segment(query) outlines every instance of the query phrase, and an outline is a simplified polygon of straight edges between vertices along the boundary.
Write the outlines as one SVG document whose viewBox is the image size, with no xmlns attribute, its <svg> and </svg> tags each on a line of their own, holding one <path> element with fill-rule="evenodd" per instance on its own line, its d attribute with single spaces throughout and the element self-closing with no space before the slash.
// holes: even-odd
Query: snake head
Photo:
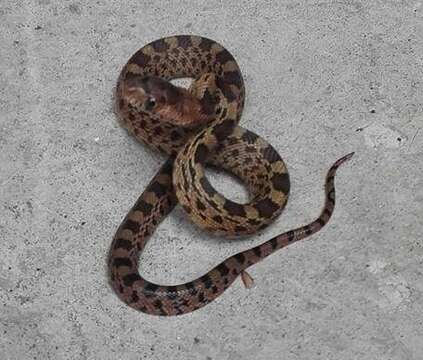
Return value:
<svg viewBox="0 0 423 360">
<path fill-rule="evenodd" d="M 170 102 L 174 101 L 178 101 L 179 92 L 177 88 L 170 83 L 160 78 L 152 76 L 143 77 L 129 73 L 125 79 L 123 90 L 123 96 L 127 102 L 134 110 L 149 113 L 156 113 Z"/>
<path fill-rule="evenodd" d="M 133 111 L 145 113 L 158 116 L 164 121 L 183 127 L 195 127 L 206 122 L 210 121 L 210 113 L 202 100 L 198 99 L 186 89 L 174 85 L 170 82 L 161 78 L 154 76 L 142 76 L 131 73 L 127 73 L 124 79 L 122 89 L 122 97 Z"/>
</svg>

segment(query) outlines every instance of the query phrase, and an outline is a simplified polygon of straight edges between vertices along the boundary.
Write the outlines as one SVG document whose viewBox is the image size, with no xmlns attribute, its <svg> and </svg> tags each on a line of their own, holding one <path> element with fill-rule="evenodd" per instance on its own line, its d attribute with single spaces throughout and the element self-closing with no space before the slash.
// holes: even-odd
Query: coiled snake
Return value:
<svg viewBox="0 0 423 360">
<path fill-rule="evenodd" d="M 121 72 L 116 89 L 117 112 L 124 127 L 138 139 L 170 156 L 139 198 L 118 229 L 110 250 L 109 263 L 112 286 L 120 298 L 130 306 L 145 313 L 157 315 L 177 315 L 187 313 L 206 305 L 225 291 L 240 274 L 247 287 L 253 281 L 245 271 L 250 266 L 289 244 L 307 237 L 321 229 L 328 221 L 333 211 L 335 202 L 334 176 L 339 165 L 350 158 L 349 154 L 335 162 L 327 174 L 325 185 L 325 205 L 319 217 L 311 223 L 275 237 L 260 245 L 230 257 L 198 279 L 177 286 L 167 286 L 154 284 L 141 277 L 138 270 L 138 260 L 147 240 L 162 219 L 179 203 L 195 223 L 211 232 L 232 237 L 254 233 L 264 228 L 279 215 L 286 203 L 290 186 L 289 177 L 284 163 L 273 147 L 256 134 L 237 125 L 244 105 L 244 83 L 239 67 L 230 53 L 219 44 L 207 38 L 181 35 L 159 39 L 143 47 L 132 56 Z M 240 178 L 247 186 L 251 195 L 249 204 L 239 204 L 225 198 L 214 189 L 205 176 L 204 164 L 220 167 Z M 175 86 L 168 80 L 181 77 L 190 77 L 195 79 L 189 90 Z"/>
</svg>

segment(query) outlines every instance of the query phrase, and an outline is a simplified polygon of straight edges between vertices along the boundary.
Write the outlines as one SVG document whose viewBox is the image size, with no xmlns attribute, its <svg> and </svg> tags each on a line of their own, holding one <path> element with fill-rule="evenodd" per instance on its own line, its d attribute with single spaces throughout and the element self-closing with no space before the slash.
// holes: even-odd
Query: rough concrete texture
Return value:
<svg viewBox="0 0 423 360">
<path fill-rule="evenodd" d="M 235 2 L 206 1 L 186 2 L 156 1 L 0 1 L 0 107 L 1 111 L 0 154 L 0 335 L 0 359 L 270 359 L 417 360 L 423 358 L 422 206 L 423 202 L 423 6 L 421 1 L 253 1 Z M 322 185 L 325 172 L 334 160 L 353 150 L 356 157 L 341 169 L 336 180 L 338 205 L 331 223 L 316 236 L 276 253 L 250 270 L 257 284 L 249 291 L 238 281 L 213 303 L 192 314 L 171 318 L 152 317 L 135 311 L 122 304 L 108 285 L 106 259 L 112 237 L 122 218 L 165 159 L 135 141 L 118 124 L 112 111 L 112 91 L 121 68 L 135 50 L 153 39 L 179 33 L 200 34 L 221 42 L 234 54 L 244 72 L 248 97 L 242 124 L 266 138 L 282 154 L 291 172 L 292 190 L 289 204 L 280 218 L 263 233 L 237 242 L 211 237 L 192 225 L 180 209 L 175 210 L 158 229 L 142 255 L 140 272 L 152 281 L 175 284 L 197 277 L 228 256 L 312 219 L 319 213 L 323 199 Z M 245 196 L 239 186 L 233 191 L 233 181 L 215 173 L 210 176 L 219 189 L 236 200 Z"/>
</svg>

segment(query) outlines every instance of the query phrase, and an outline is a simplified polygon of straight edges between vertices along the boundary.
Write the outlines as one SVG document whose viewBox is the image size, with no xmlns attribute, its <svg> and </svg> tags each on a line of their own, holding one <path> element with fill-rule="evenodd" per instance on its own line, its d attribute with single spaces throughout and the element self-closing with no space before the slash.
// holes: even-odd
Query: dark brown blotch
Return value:
<svg viewBox="0 0 423 360">
<path fill-rule="evenodd" d="M 198 295 L 198 299 L 199 303 L 203 303 L 205 302 L 205 298 L 204 293 L 199 293 Z"/>
<path fill-rule="evenodd" d="M 217 215 L 215 216 L 213 216 L 212 219 L 213 221 L 219 224 L 222 224 L 223 220 L 221 216 Z"/>
<path fill-rule="evenodd" d="M 162 301 L 160 299 L 156 299 L 153 304 L 156 308 L 161 309 L 162 309 L 163 305 Z"/>
<path fill-rule="evenodd" d="M 239 253 L 235 255 L 234 256 L 234 257 L 237 261 L 239 264 L 243 264 L 245 261 L 246 260 L 244 255 L 243 253 Z"/>
<path fill-rule="evenodd" d="M 143 200 L 140 200 L 139 202 L 135 204 L 134 210 L 140 211 L 144 214 L 146 215 L 150 213 L 153 208 L 153 206 L 152 205 L 148 203 Z"/>
<path fill-rule="evenodd" d="M 280 156 L 279 155 L 270 144 L 267 147 L 262 150 L 262 154 L 265 159 L 271 163 L 281 160 Z"/>
<path fill-rule="evenodd" d="M 149 284 L 145 285 L 144 290 L 148 293 L 154 293 L 159 287 L 158 285 L 151 283 L 147 283 Z"/>
<path fill-rule="evenodd" d="M 206 289 L 208 289 L 213 285 L 213 281 L 212 280 L 208 274 L 203 275 L 200 279 L 200 280 L 204 285 Z"/>
<path fill-rule="evenodd" d="M 160 127 L 156 127 L 155 129 L 154 127 L 153 134 L 154 136 L 158 136 L 162 134 L 163 132 L 162 128 Z"/>
<path fill-rule="evenodd" d="M 235 227 L 235 232 L 240 233 L 242 233 L 246 231 L 247 230 L 244 226 L 238 225 Z"/>
<path fill-rule="evenodd" d="M 266 198 L 264 199 L 259 200 L 255 206 L 256 209 L 259 213 L 260 217 L 265 218 L 271 218 L 276 211 L 279 210 L 279 206 L 272 201 L 271 199 L 267 198 Z"/>
<path fill-rule="evenodd" d="M 230 86 L 230 84 L 225 81 L 224 77 L 218 77 L 216 83 L 218 87 L 219 87 L 226 98 L 229 102 L 231 102 L 238 98 L 237 97 L 233 92 Z"/>
<path fill-rule="evenodd" d="M 175 286 L 167 286 L 166 288 L 167 298 L 171 300 L 174 300 L 177 296 L 177 287 Z"/>
<path fill-rule="evenodd" d="M 245 217 L 246 215 L 245 209 L 243 205 L 238 204 L 230 200 L 226 199 L 226 200 L 223 207 L 231 216 L 236 216 Z"/>
<path fill-rule="evenodd" d="M 132 57 L 129 61 L 129 63 L 134 63 L 141 67 L 145 67 L 149 62 L 151 58 L 151 57 L 145 54 L 140 50 L 132 56 Z"/>
<path fill-rule="evenodd" d="M 124 229 L 128 229 L 132 231 L 134 233 L 138 232 L 140 225 L 138 222 L 129 219 L 127 220 L 126 220 L 123 226 Z"/>
<path fill-rule="evenodd" d="M 234 121 L 230 119 L 228 119 L 220 123 L 215 126 L 212 132 L 215 137 L 216 137 L 218 141 L 222 141 L 229 136 L 232 132 L 235 125 L 236 125 Z"/>
<path fill-rule="evenodd" d="M 335 204 L 335 192 L 334 188 L 332 188 L 327 195 L 328 200 L 330 203 Z"/>
<path fill-rule="evenodd" d="M 228 72 L 225 72 L 224 75 L 225 81 L 238 87 L 239 88 L 242 86 L 243 82 L 242 78 L 239 71 L 232 71 Z"/>
<path fill-rule="evenodd" d="M 246 143 L 251 144 L 255 143 L 259 136 L 249 131 L 246 131 L 241 137 L 241 139 L 245 141 Z"/>
<path fill-rule="evenodd" d="M 158 182 L 154 182 L 149 188 L 149 191 L 153 192 L 159 198 L 165 195 L 167 191 L 167 187 Z"/>
<path fill-rule="evenodd" d="M 219 52 L 216 56 L 216 61 L 221 63 L 222 64 L 226 63 L 226 62 L 234 60 L 232 56 L 229 52 L 228 50 L 224 49 L 223 50 Z"/>
<path fill-rule="evenodd" d="M 319 218 L 315 221 L 318 223 L 320 227 L 323 227 L 325 225 L 325 221 L 323 219 Z"/>
<path fill-rule="evenodd" d="M 200 179 L 200 183 L 204 191 L 211 197 L 212 197 L 217 193 L 216 190 L 215 190 L 205 176 Z"/>
<path fill-rule="evenodd" d="M 171 141 L 175 141 L 180 139 L 183 136 L 176 130 L 175 130 L 171 132 L 170 137 Z"/>
<path fill-rule="evenodd" d="M 133 291 L 131 296 L 131 300 L 134 304 L 135 303 L 139 301 L 139 297 L 136 291 Z"/>
<path fill-rule="evenodd" d="M 203 211 L 206 210 L 206 206 L 198 199 L 197 198 L 196 205 L 196 206 L 199 211 Z"/>
<path fill-rule="evenodd" d="M 258 247 L 256 247 L 252 249 L 255 256 L 259 257 L 260 258 L 262 254 L 260 248 Z"/>
<path fill-rule="evenodd" d="M 199 47 L 202 51 L 207 52 L 209 52 L 210 51 L 212 46 L 214 43 L 215 42 L 211 40 L 206 38 L 202 38 L 201 43 L 200 41 Z"/>
<path fill-rule="evenodd" d="M 210 93 L 209 89 L 206 89 L 201 99 L 200 100 L 200 105 L 201 103 L 202 110 L 206 115 L 210 115 L 214 114 L 216 105 L 215 97 Z"/>
<path fill-rule="evenodd" d="M 247 222 L 251 225 L 256 226 L 260 224 L 261 222 L 255 219 L 248 219 Z"/>
<path fill-rule="evenodd" d="M 220 117 L 223 118 L 225 118 L 227 114 L 227 108 L 224 108 L 222 112 Z"/>
<path fill-rule="evenodd" d="M 160 52 L 164 52 L 168 50 L 169 48 L 169 44 L 163 40 L 161 38 L 160 40 L 154 41 L 151 45 L 155 51 Z"/>
<path fill-rule="evenodd" d="M 127 267 L 131 268 L 132 266 L 132 262 L 129 258 L 123 257 L 116 257 L 118 258 L 114 258 L 113 263 L 114 267 L 118 268 L 121 267 Z"/>
<path fill-rule="evenodd" d="M 209 150 L 206 145 L 202 144 L 199 144 L 196 150 L 195 155 L 195 162 L 198 163 L 204 163 L 207 158 L 209 154 Z"/>
<path fill-rule="evenodd" d="M 229 85 L 228 84 L 224 84 L 221 88 L 220 86 L 222 92 L 228 101 L 229 102 L 233 102 L 237 98 L 236 96 Z"/>
<path fill-rule="evenodd" d="M 133 245 L 132 245 L 131 241 L 124 239 L 116 239 L 114 246 L 115 249 L 121 248 L 126 250 L 130 250 L 133 249 Z"/>
<path fill-rule="evenodd" d="M 289 175 L 286 173 L 277 173 L 279 174 L 274 174 L 274 175 L 271 179 L 272 184 L 275 189 L 284 193 L 284 194 L 288 194 L 288 193 L 290 189 L 290 184 Z"/>
<path fill-rule="evenodd" d="M 189 207 L 185 205 L 182 205 L 183 208 L 186 213 L 189 214 L 192 212 L 192 209 Z"/>
<path fill-rule="evenodd" d="M 141 280 L 141 277 L 136 273 L 131 273 L 133 274 L 129 274 L 123 277 L 122 280 L 125 286 L 132 286 L 134 282 Z"/>
<path fill-rule="evenodd" d="M 192 46 L 193 46 L 190 36 L 178 36 L 177 38 L 178 46 L 186 50 L 187 49 Z"/>
<path fill-rule="evenodd" d="M 222 275 L 220 276 L 224 276 L 228 275 L 229 271 L 229 268 L 224 264 L 226 263 L 222 263 L 216 267 L 216 270 Z"/>
</svg>

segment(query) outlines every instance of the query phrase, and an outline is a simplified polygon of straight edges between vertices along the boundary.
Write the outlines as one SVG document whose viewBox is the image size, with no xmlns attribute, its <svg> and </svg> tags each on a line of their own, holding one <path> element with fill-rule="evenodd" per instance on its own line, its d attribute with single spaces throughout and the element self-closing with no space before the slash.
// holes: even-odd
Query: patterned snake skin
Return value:
<svg viewBox="0 0 423 360">
<path fill-rule="evenodd" d="M 223 293 L 240 274 L 247 288 L 252 282 L 246 269 L 279 249 L 319 231 L 328 221 L 334 209 L 335 199 L 334 178 L 337 168 L 354 154 L 348 154 L 334 163 L 327 175 L 325 185 L 325 205 L 319 217 L 311 223 L 277 236 L 258 246 L 230 257 L 198 279 L 176 286 L 157 285 L 141 277 L 138 270 L 138 260 L 148 238 L 159 224 L 171 211 L 178 202 L 197 225 L 213 233 L 230 237 L 252 234 L 266 227 L 280 214 L 287 201 L 290 185 L 289 178 L 284 162 L 270 144 L 257 135 L 237 125 L 244 105 L 244 84 L 239 67 L 230 53 L 214 41 L 202 37 L 181 35 L 159 39 L 143 47 L 133 55 L 121 72 L 116 89 L 117 112 L 124 127 L 139 140 L 168 155 L 168 159 L 139 198 L 118 229 L 110 250 L 109 263 L 112 287 L 126 304 L 145 313 L 157 315 L 176 315 L 188 313 L 202 307 Z M 220 167 L 240 178 L 246 185 L 251 195 L 248 204 L 239 204 L 225 198 L 214 189 L 205 176 L 204 164 Z M 190 77 L 195 79 L 189 90 L 174 86 L 169 80 L 181 77 Z"/>
</svg>

